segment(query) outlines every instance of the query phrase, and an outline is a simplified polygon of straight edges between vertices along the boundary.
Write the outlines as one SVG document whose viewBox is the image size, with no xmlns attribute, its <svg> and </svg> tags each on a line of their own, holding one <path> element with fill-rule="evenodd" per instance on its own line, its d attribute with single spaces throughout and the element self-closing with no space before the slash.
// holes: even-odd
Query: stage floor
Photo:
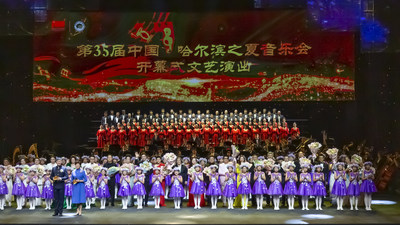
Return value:
<svg viewBox="0 0 400 225">
<path fill-rule="evenodd" d="M 358 211 L 351 211 L 347 208 L 343 211 L 338 211 L 333 207 L 326 208 L 322 211 L 317 211 L 313 209 L 314 203 L 310 202 L 309 211 L 303 211 L 297 208 L 293 211 L 289 211 L 285 208 L 275 212 L 271 207 L 267 207 L 262 211 L 258 211 L 254 208 L 249 208 L 248 210 L 219 208 L 216 210 L 212 210 L 208 207 L 203 207 L 200 211 L 185 207 L 179 210 L 173 209 L 173 201 L 167 201 L 167 206 L 157 210 L 150 206 L 139 211 L 134 207 L 128 208 L 128 210 L 122 210 L 120 206 L 110 207 L 105 210 L 99 210 L 97 206 L 89 210 L 83 210 L 83 216 L 75 216 L 75 210 L 64 210 L 64 217 L 52 217 L 53 211 L 46 211 L 42 208 L 38 207 L 35 211 L 31 211 L 26 208 L 18 212 L 13 208 L 7 207 L 4 211 L 0 211 L 0 223 L 5 224 L 9 223 L 52 224 L 83 224 L 87 223 L 94 224 L 144 224 L 148 223 L 153 224 L 203 224 L 207 223 L 218 224 L 228 223 L 239 224 L 336 224 L 352 223 L 356 224 L 381 223 L 387 223 L 400 224 L 400 203 L 390 205 L 372 205 L 373 211 L 366 211 L 362 208 Z M 383 200 L 395 201 L 393 199 L 387 198 Z M 381 202 L 386 204 L 389 202 Z"/>
</svg>

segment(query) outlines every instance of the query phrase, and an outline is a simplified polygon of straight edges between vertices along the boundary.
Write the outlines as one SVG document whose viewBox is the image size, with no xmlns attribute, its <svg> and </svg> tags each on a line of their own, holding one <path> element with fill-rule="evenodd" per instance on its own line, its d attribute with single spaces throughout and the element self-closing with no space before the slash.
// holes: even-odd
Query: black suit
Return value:
<svg viewBox="0 0 400 225">
<path fill-rule="evenodd" d="M 113 175 L 111 175 L 109 180 L 108 183 L 110 193 L 111 197 L 111 205 L 114 206 L 115 194 L 115 185 L 116 183 L 115 178 L 115 174 Z M 104 164 L 105 169 L 106 168 L 114 167 L 118 166 L 114 163 L 108 163 L 108 162 Z M 108 203 L 107 204 L 108 206 Z"/>
<path fill-rule="evenodd" d="M 144 201 L 144 205 L 147 206 L 148 204 L 149 194 L 151 190 L 152 185 L 151 182 L 150 177 L 153 172 L 153 169 L 151 169 L 145 173 L 145 185 L 146 193 Z"/>
<path fill-rule="evenodd" d="M 181 164 L 181 165 L 177 167 L 180 167 L 180 174 L 182 177 L 182 185 L 185 186 L 185 182 L 187 182 L 188 176 L 188 169 L 185 165 Z M 181 205 L 179 206 L 182 206 L 182 202 L 181 200 Z"/>
<path fill-rule="evenodd" d="M 65 181 L 68 177 L 67 171 L 65 167 L 61 166 L 57 166 L 52 168 L 50 179 L 54 180 L 52 179 L 56 176 L 61 177 L 61 181 L 58 180 L 54 181 L 53 185 L 54 199 L 55 210 L 55 214 L 62 214 L 63 208 L 64 199 Z"/>
<path fill-rule="evenodd" d="M 101 120 L 101 125 L 105 126 L 105 125 L 110 123 L 109 119 L 107 118 L 109 117 L 103 116 Z"/>
</svg>

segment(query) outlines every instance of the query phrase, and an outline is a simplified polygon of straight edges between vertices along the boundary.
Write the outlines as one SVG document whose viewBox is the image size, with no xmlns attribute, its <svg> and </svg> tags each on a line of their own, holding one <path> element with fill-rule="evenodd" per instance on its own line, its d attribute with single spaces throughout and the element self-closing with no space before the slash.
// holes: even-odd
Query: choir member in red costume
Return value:
<svg viewBox="0 0 400 225">
<path fill-rule="evenodd" d="M 294 121 L 293 126 L 290 131 L 290 135 L 292 136 L 292 139 L 297 139 L 295 138 L 299 137 L 300 133 L 299 128 L 298 128 L 296 123 Z"/>
<path fill-rule="evenodd" d="M 287 128 L 287 123 L 283 124 L 283 127 L 282 125 L 281 127 L 279 122 L 278 125 L 280 128 L 280 139 L 283 140 L 287 140 L 289 133 L 290 132 L 288 126 Z"/>
<path fill-rule="evenodd" d="M 251 135 L 251 132 L 247 125 L 245 125 L 241 132 L 241 144 L 245 145 L 247 140 Z"/>
<path fill-rule="evenodd" d="M 274 122 L 273 127 L 270 131 L 270 135 L 271 141 L 272 143 L 277 144 L 279 143 L 279 138 L 280 132 L 278 126 L 277 128 L 277 123 L 275 123 Z"/>
<path fill-rule="evenodd" d="M 127 150 L 126 147 L 126 141 L 125 143 L 126 136 L 126 132 L 124 128 L 125 127 L 120 126 L 122 127 L 119 127 L 118 135 L 119 141 L 118 141 L 120 146 L 122 150 L 123 151 Z"/>
<path fill-rule="evenodd" d="M 147 141 L 148 139 L 148 143 L 149 145 L 154 136 L 157 131 L 154 127 L 154 125 L 151 125 L 148 131 L 148 136 Z"/>
<path fill-rule="evenodd" d="M 223 142 L 227 142 L 230 138 L 231 140 L 231 132 L 229 128 L 228 129 L 227 125 L 224 125 L 221 131 L 222 133 L 222 140 Z"/>
<path fill-rule="evenodd" d="M 269 137 L 270 129 L 269 131 L 268 124 L 266 124 L 262 127 L 261 132 L 261 139 L 262 141 L 266 141 Z"/>
<path fill-rule="evenodd" d="M 167 133 L 164 125 L 163 124 L 159 130 L 158 134 L 159 140 L 163 142 L 164 145 L 165 143 L 165 139 L 167 135 Z"/>
<path fill-rule="evenodd" d="M 138 131 L 135 126 L 132 126 L 131 129 L 130 129 L 128 134 L 129 138 L 129 144 L 132 146 L 137 146 L 138 132 Z"/>
<path fill-rule="evenodd" d="M 215 126 L 214 127 L 214 128 L 212 132 L 212 142 L 214 147 L 215 147 L 219 146 L 220 130 L 219 126 L 217 125 Z"/>
<path fill-rule="evenodd" d="M 118 143 L 118 132 L 115 128 L 113 124 L 109 133 L 110 146 L 111 145 L 117 145 Z"/>
<path fill-rule="evenodd" d="M 192 135 L 193 131 L 190 125 L 186 127 L 185 132 L 185 138 L 186 142 L 189 140 Z"/>
<path fill-rule="evenodd" d="M 138 126 L 138 146 L 143 147 L 146 145 L 146 140 L 148 133 L 147 129 L 143 126 L 144 127 Z"/>
<path fill-rule="evenodd" d="M 209 141 L 212 133 L 212 129 L 210 128 L 208 124 L 207 124 L 205 128 L 203 130 L 203 136 L 204 144 L 208 144 L 210 143 Z"/>
<path fill-rule="evenodd" d="M 171 125 L 167 130 L 167 143 L 170 145 L 174 145 L 175 133 L 174 127 L 172 123 Z"/>
<path fill-rule="evenodd" d="M 103 129 L 103 125 L 100 125 L 100 129 L 97 132 L 97 147 L 99 148 L 103 148 L 106 144 L 106 130 Z"/>
<path fill-rule="evenodd" d="M 231 132 L 232 134 L 232 143 L 235 145 L 239 143 L 239 136 L 240 138 L 241 132 L 239 128 L 238 130 L 238 125 L 235 125 Z"/>
<path fill-rule="evenodd" d="M 197 136 L 195 137 L 201 138 L 202 132 L 202 131 L 199 127 L 198 129 L 198 124 L 196 124 L 194 130 L 193 128 L 193 133 Z"/>
<path fill-rule="evenodd" d="M 260 134 L 260 130 L 257 125 L 254 125 L 251 130 L 252 135 L 252 139 L 254 140 L 256 136 Z"/>
<path fill-rule="evenodd" d="M 176 137 L 175 146 L 180 147 L 182 144 L 183 143 L 184 131 L 181 125 L 179 125 L 175 133 L 176 133 Z"/>
</svg>

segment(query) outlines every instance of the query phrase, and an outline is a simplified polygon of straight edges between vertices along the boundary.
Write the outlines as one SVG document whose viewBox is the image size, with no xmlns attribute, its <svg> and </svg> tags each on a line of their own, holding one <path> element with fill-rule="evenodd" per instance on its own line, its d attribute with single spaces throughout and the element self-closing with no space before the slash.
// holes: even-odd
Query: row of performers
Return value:
<svg viewBox="0 0 400 225">
<path fill-rule="evenodd" d="M 110 127 L 101 125 L 97 133 L 97 147 L 102 148 L 108 145 L 119 145 L 124 149 L 127 145 L 143 147 L 156 142 L 161 142 L 172 146 L 179 147 L 189 142 L 195 142 L 197 138 L 206 145 L 220 146 L 227 142 L 231 142 L 234 144 L 245 144 L 250 140 L 254 142 L 258 141 L 263 142 L 268 142 L 273 144 L 277 144 L 287 140 L 290 136 L 292 140 L 300 136 L 300 131 L 296 123 L 293 123 L 293 127 L 289 128 L 285 122 L 282 127 L 279 123 L 270 124 L 266 123 L 263 125 L 245 125 L 241 124 L 221 125 L 197 124 L 193 125 L 173 124 L 169 125 L 165 124 L 158 126 L 158 124 L 147 126 L 143 126 L 136 124 L 126 126 L 119 124 L 117 129 L 113 126 Z"/>
<path fill-rule="evenodd" d="M 187 184 L 194 204 L 194 209 L 200 209 L 205 195 L 209 197 L 211 202 L 211 209 L 217 209 L 217 199 L 221 196 L 228 201 L 228 209 L 234 209 L 234 202 L 237 197 L 241 203 L 242 209 L 247 209 L 250 196 L 256 200 L 257 210 L 263 210 L 264 195 L 268 195 L 273 198 L 274 210 L 279 210 L 280 196 L 286 195 L 290 211 L 294 209 L 294 197 L 299 195 L 302 200 L 301 205 L 303 210 L 309 210 L 308 201 L 310 196 L 316 197 L 316 210 L 321 210 L 322 200 L 327 194 L 325 183 L 326 179 L 323 169 L 323 164 L 300 164 L 301 171 L 298 175 L 294 170 L 296 166 L 293 162 L 288 164 L 287 169 L 282 170 L 280 164 L 271 165 L 269 176 L 263 169 L 265 165 L 259 164 L 242 163 L 239 165 L 235 163 L 223 163 L 219 165 L 215 164 L 205 168 L 198 164 L 193 165 L 189 170 L 182 164 L 172 168 L 170 174 L 163 174 L 163 166 L 154 166 L 148 171 L 140 166 L 131 167 L 126 165 L 122 166 L 117 174 L 112 173 L 112 177 L 119 183 L 118 194 L 122 199 L 122 209 L 127 209 L 129 196 L 136 195 L 138 200 L 138 209 L 142 209 L 146 196 L 153 196 L 155 201 L 155 209 L 165 205 L 164 197 L 168 196 L 174 199 L 175 208 L 179 209 L 181 205 L 181 199 L 186 196 L 185 189 Z M 366 162 L 361 171 L 358 164 L 350 164 L 346 173 L 345 163 L 337 163 L 332 174 L 334 183 L 331 192 L 337 199 L 337 210 L 343 210 L 343 197 L 350 196 L 351 210 L 358 210 L 358 197 L 364 192 L 366 211 L 371 210 L 371 196 L 376 190 L 374 182 L 374 173 L 371 162 Z M 109 184 L 110 178 L 110 169 L 105 167 L 100 168 L 98 173 L 93 172 L 93 168 L 89 164 L 82 170 L 78 161 L 75 165 L 77 172 L 73 172 L 72 166 L 65 168 L 68 172 L 68 177 L 65 181 L 65 195 L 67 199 L 67 209 L 71 209 L 71 203 L 86 201 L 86 209 L 90 209 L 93 197 L 99 197 L 101 205 L 100 209 L 105 209 L 106 199 L 111 197 Z M 26 177 L 22 171 L 23 166 L 16 166 L 16 172 L 13 176 L 14 185 L 11 193 L 16 196 L 17 204 L 17 210 L 21 209 L 25 199 L 29 199 L 30 209 L 34 211 L 37 198 L 44 198 L 46 202 L 46 209 L 50 210 L 52 200 L 54 196 L 52 182 L 50 177 L 51 169 L 48 168 L 42 178 L 44 186 L 40 192 L 37 184 L 39 178 L 36 170 L 33 166 Z M 0 210 L 4 209 L 5 199 L 4 197 L 8 192 L 4 170 L 5 166 L 0 166 L 0 175 L 4 179 L 0 179 Z M 224 166 L 227 172 L 224 174 L 219 171 L 219 166 Z M 350 179 L 350 183 L 346 186 L 346 179 Z M 82 183 L 76 183 L 75 180 L 82 180 Z M 77 191 L 78 187 L 82 188 L 81 192 Z"/>
</svg>

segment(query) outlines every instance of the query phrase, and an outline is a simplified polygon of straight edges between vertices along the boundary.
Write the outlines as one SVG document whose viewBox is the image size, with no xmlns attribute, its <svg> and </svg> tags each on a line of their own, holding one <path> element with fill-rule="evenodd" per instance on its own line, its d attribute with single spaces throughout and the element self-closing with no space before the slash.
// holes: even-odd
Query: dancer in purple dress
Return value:
<svg viewBox="0 0 400 225">
<path fill-rule="evenodd" d="M 240 165 L 241 172 L 239 175 L 238 179 L 242 180 L 238 188 L 238 194 L 241 194 L 242 196 L 242 209 L 246 210 L 248 209 L 247 207 L 249 195 L 251 194 L 250 174 L 249 172 L 248 174 L 248 169 L 249 169 L 247 164 L 244 164 Z"/>
<path fill-rule="evenodd" d="M 122 197 L 122 209 L 125 210 L 127 209 L 128 202 L 128 198 L 131 194 L 132 196 L 130 185 L 130 176 L 128 175 L 129 169 L 127 168 L 122 168 L 121 171 L 122 174 L 120 178 L 120 188 L 117 195 Z"/>
<path fill-rule="evenodd" d="M 24 204 L 25 188 L 24 181 L 25 177 L 23 173 L 21 172 L 22 168 L 22 166 L 18 165 L 14 168 L 16 168 L 16 172 L 13 178 L 14 186 L 13 184 L 12 195 L 14 195 L 16 198 L 17 206 L 16 210 L 22 210 L 23 204 Z"/>
<path fill-rule="evenodd" d="M 359 165 L 357 164 L 352 164 L 348 166 L 352 169 L 351 170 L 349 174 L 349 180 L 350 182 L 347 191 L 347 195 L 349 196 L 350 204 L 351 207 L 350 210 L 358 210 L 358 200 L 360 193 L 360 187 L 359 180 L 360 182 Z"/>
<path fill-rule="evenodd" d="M 91 166 L 90 165 L 86 165 L 85 169 L 87 178 L 87 180 L 85 183 L 86 204 L 85 210 L 86 209 L 90 209 L 91 207 L 92 198 L 96 197 L 95 196 L 94 190 L 93 187 L 93 183 L 95 179 L 94 175 L 93 175 Z"/>
<path fill-rule="evenodd" d="M 68 174 L 68 178 L 65 181 L 65 188 L 64 193 L 66 201 L 66 209 L 71 209 L 72 207 L 72 183 L 71 179 L 72 173 L 72 169 L 71 167 L 67 167 L 66 169 Z"/>
<path fill-rule="evenodd" d="M 143 209 L 143 198 L 146 194 L 146 190 L 144 185 L 145 181 L 145 176 L 143 173 L 143 168 L 139 167 L 136 167 L 136 173 L 133 181 L 134 185 L 133 184 L 132 194 L 137 196 L 138 204 L 137 209 Z"/>
<path fill-rule="evenodd" d="M 279 210 L 280 201 L 279 197 L 283 194 L 282 181 L 282 175 L 279 171 L 280 169 L 280 165 L 278 164 L 276 164 L 272 166 L 273 173 L 271 173 L 271 183 L 269 189 L 269 195 L 273 196 L 274 210 Z"/>
<path fill-rule="evenodd" d="M 7 180 L 7 176 L 5 172 L 5 167 L 2 165 L 0 165 L 0 210 L 4 210 L 6 196 L 8 193 Z"/>
<path fill-rule="evenodd" d="M 365 197 L 364 196 L 365 207 L 367 211 L 371 211 L 372 193 L 373 193 L 377 192 L 377 190 L 373 180 L 374 180 L 375 171 L 371 168 L 372 164 L 370 161 L 364 163 L 364 169 L 362 175 L 362 182 L 361 186 L 360 191 L 363 192 Z"/>
<path fill-rule="evenodd" d="M 297 190 L 296 183 L 298 180 L 298 178 L 296 172 L 294 172 L 295 166 L 296 165 L 292 162 L 288 164 L 289 172 L 288 170 L 285 174 L 285 187 L 283 193 L 283 194 L 287 195 L 288 203 L 288 209 L 290 210 L 294 210 L 294 196 L 297 195 Z"/>
<path fill-rule="evenodd" d="M 36 198 L 40 197 L 40 193 L 37 185 L 38 179 L 37 174 L 36 176 L 36 171 L 34 168 L 30 168 L 32 169 L 29 169 L 29 176 L 27 180 L 27 186 L 25 192 L 25 197 L 29 199 L 29 202 L 30 206 L 29 210 L 35 210 L 36 202 Z"/>
<path fill-rule="evenodd" d="M 343 162 L 335 163 L 336 171 L 334 171 L 334 177 L 335 181 L 333 186 L 331 194 L 337 199 L 337 210 L 343 210 L 343 197 L 347 195 L 346 182 L 346 173 L 344 170 L 344 164 Z"/>
<path fill-rule="evenodd" d="M 252 191 L 252 195 L 255 195 L 256 197 L 257 206 L 257 210 L 261 210 L 263 209 L 262 204 L 263 206 L 263 196 L 264 194 L 268 194 L 268 189 L 266 183 L 265 184 L 266 177 L 265 173 L 262 170 L 262 166 L 261 164 L 257 164 L 256 166 L 255 164 L 256 171 L 254 174 L 254 182 Z"/>
<path fill-rule="evenodd" d="M 51 210 L 51 206 L 53 198 L 54 198 L 53 187 L 53 182 L 50 178 L 51 173 L 51 169 L 49 168 L 46 169 L 46 173 L 43 177 L 43 183 L 42 198 L 46 199 L 45 200 L 46 206 L 45 210 Z"/>
<path fill-rule="evenodd" d="M 326 189 L 324 184 L 325 180 L 324 174 L 322 172 L 323 168 L 323 164 L 319 164 L 314 166 L 315 171 L 313 175 L 314 186 L 313 187 L 313 195 L 315 196 L 316 200 L 315 199 L 316 205 L 316 210 L 322 210 L 321 206 L 322 204 L 322 200 L 326 195 Z"/>
<path fill-rule="evenodd" d="M 108 169 L 104 167 L 103 166 L 100 170 L 100 174 L 101 173 L 98 177 L 97 182 L 98 189 L 97 190 L 96 196 L 99 198 L 100 198 L 101 205 L 100 209 L 105 209 L 106 207 L 106 200 L 111 197 L 110 194 L 108 184 L 109 177 L 107 175 L 107 171 Z"/>
<path fill-rule="evenodd" d="M 156 172 L 155 173 L 152 178 L 152 184 L 153 184 L 150 192 L 149 195 L 154 197 L 155 204 L 155 208 L 158 209 L 160 208 L 160 196 L 164 196 L 164 191 L 162 187 L 162 182 L 164 178 L 163 175 L 160 174 L 160 167 L 155 167 L 152 169 Z"/>
<path fill-rule="evenodd" d="M 217 209 L 217 205 L 218 197 L 222 195 L 220 184 L 218 181 L 219 175 L 217 171 L 218 167 L 217 165 L 212 165 L 210 166 L 211 172 L 209 175 L 208 174 L 210 182 L 208 188 L 206 192 L 206 195 L 211 196 L 211 209 Z"/>
<path fill-rule="evenodd" d="M 195 203 L 194 209 L 201 209 L 200 204 L 201 199 L 201 195 L 203 195 L 205 191 L 203 190 L 205 189 L 204 182 L 203 173 L 199 170 L 201 170 L 201 166 L 200 164 L 196 164 L 195 166 L 194 164 L 195 171 L 194 173 L 189 176 L 191 176 L 192 184 L 190 191 L 190 193 L 194 195 L 194 205 Z"/>
<path fill-rule="evenodd" d="M 310 197 L 313 193 L 312 194 L 311 178 L 311 174 L 307 172 L 310 166 L 309 164 L 303 164 L 302 166 L 301 164 L 302 172 L 300 175 L 300 183 L 298 191 L 298 194 L 302 196 L 302 210 L 309 210 L 308 207 L 309 195 Z"/>
<path fill-rule="evenodd" d="M 180 172 L 178 167 L 175 167 L 173 170 L 173 175 L 171 179 L 172 184 L 171 186 L 170 193 L 170 197 L 174 199 L 175 210 L 176 209 L 180 209 L 181 198 L 185 197 L 185 194 L 184 189 L 182 185 L 183 179 L 181 175 L 179 175 L 179 171 Z"/>
<path fill-rule="evenodd" d="M 225 175 L 225 187 L 223 191 L 223 195 L 228 199 L 228 209 L 234 209 L 233 205 L 235 197 L 237 196 L 237 188 L 236 179 L 237 175 L 234 172 L 234 168 L 233 164 L 227 164 L 226 166 L 228 170 L 228 171 Z"/>
</svg>

